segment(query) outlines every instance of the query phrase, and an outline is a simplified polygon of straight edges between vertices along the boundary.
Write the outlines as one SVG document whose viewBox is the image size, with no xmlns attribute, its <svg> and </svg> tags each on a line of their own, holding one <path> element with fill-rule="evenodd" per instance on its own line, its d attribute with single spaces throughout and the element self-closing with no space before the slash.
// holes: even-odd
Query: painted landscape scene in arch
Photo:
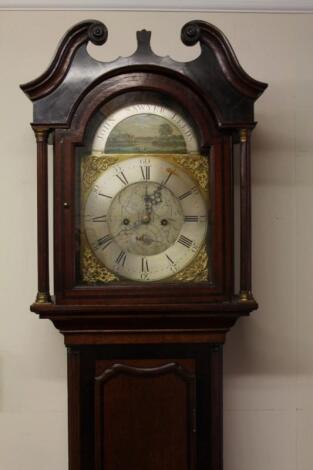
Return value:
<svg viewBox="0 0 313 470">
<path fill-rule="evenodd" d="M 187 153 L 186 144 L 183 136 L 178 128 L 165 118 L 151 114 L 139 114 L 127 118 L 115 126 L 108 138 L 104 152 L 110 154 L 119 153 Z"/>
</svg>

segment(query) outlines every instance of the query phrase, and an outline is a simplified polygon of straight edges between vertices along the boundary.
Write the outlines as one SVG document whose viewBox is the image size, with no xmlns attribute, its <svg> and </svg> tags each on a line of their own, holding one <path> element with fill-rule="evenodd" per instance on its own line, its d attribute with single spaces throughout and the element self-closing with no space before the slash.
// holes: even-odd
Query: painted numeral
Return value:
<svg viewBox="0 0 313 470">
<path fill-rule="evenodd" d="M 177 241 L 179 243 L 188 248 L 190 248 L 192 245 L 193 241 L 183 235 L 180 235 L 180 236 Z"/>
<path fill-rule="evenodd" d="M 124 267 L 126 260 L 127 254 L 122 250 L 117 257 L 115 261 L 116 261 L 116 263 Z"/>
<path fill-rule="evenodd" d="M 95 185 L 93 189 L 94 192 L 99 196 L 105 197 L 111 199 L 112 199 L 112 197 L 101 192 L 101 190 L 99 186 L 97 185 Z"/>
<path fill-rule="evenodd" d="M 128 183 L 128 181 L 124 173 L 123 172 L 122 170 L 119 174 L 115 175 L 121 182 L 123 185 L 127 185 Z"/>
<path fill-rule="evenodd" d="M 143 180 L 147 180 L 146 181 L 150 180 L 150 166 L 140 166 L 142 176 Z"/>
<path fill-rule="evenodd" d="M 148 260 L 146 258 L 142 257 L 141 260 L 141 279 L 144 280 L 149 280 L 149 267 Z"/>
<path fill-rule="evenodd" d="M 177 267 L 176 263 L 172 260 L 168 254 L 165 255 L 170 264 L 170 267 L 173 272 L 177 272 Z"/>
<path fill-rule="evenodd" d="M 185 215 L 184 218 L 184 222 L 199 222 L 199 216 L 191 216 Z"/>
<path fill-rule="evenodd" d="M 148 261 L 146 258 L 142 257 L 141 262 L 141 271 L 144 272 L 149 272 L 149 268 Z"/>
<path fill-rule="evenodd" d="M 173 260 L 172 260 L 168 254 L 166 254 L 166 256 L 169 262 L 173 265 L 175 264 Z"/>
<path fill-rule="evenodd" d="M 100 248 L 100 246 L 103 250 L 106 248 L 112 243 L 113 239 L 113 237 L 109 234 L 106 235 L 98 239 L 96 243 L 96 248 Z"/>
<path fill-rule="evenodd" d="M 198 188 L 194 187 L 192 188 L 179 196 L 178 197 L 179 200 L 182 200 L 188 197 L 193 194 L 193 193 L 197 191 L 197 189 Z"/>
<path fill-rule="evenodd" d="M 101 223 L 101 222 L 105 223 L 107 220 L 107 215 L 103 215 L 101 216 L 93 217 L 91 218 L 92 222 Z"/>
</svg>

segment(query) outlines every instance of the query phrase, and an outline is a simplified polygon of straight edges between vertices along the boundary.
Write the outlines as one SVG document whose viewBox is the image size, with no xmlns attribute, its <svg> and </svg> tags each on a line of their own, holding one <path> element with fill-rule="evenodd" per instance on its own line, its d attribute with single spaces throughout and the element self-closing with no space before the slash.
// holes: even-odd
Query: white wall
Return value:
<svg viewBox="0 0 313 470">
<path fill-rule="evenodd" d="M 253 270 L 254 292 L 261 308 L 250 318 L 241 320 L 229 335 L 225 350 L 225 470 L 313 470 L 313 343 L 312 339 L 313 271 L 312 216 L 313 188 L 313 127 L 311 115 L 313 107 L 313 62 L 312 57 L 313 15 L 282 14 L 90 12 L 0 12 L 0 52 L 1 76 L 0 175 L 1 259 L 0 284 L 1 288 L 0 345 L 0 470 L 67 470 L 66 360 L 62 337 L 49 322 L 40 320 L 27 309 L 36 294 L 36 178 L 35 143 L 30 126 L 32 106 L 17 86 L 38 76 L 48 65 L 60 37 L 76 21 L 93 17 L 104 21 L 109 29 L 109 42 L 101 49 L 89 48 L 97 57 L 114 59 L 117 55 L 128 55 L 135 49 L 135 30 L 144 28 L 153 30 L 152 45 L 157 54 L 169 54 L 180 60 L 191 58 L 197 50 L 184 47 L 179 41 L 179 30 L 187 20 L 197 18 L 212 22 L 225 32 L 232 44 L 244 68 L 256 79 L 269 82 L 269 88 L 256 104 L 256 118 L 259 122 L 254 134 L 253 179 Z"/>
<path fill-rule="evenodd" d="M 104 10 L 134 10 L 179 11 L 183 10 L 188 11 L 275 11 L 290 11 L 294 12 L 305 11 L 313 11 L 313 4 L 312 0 L 149 0 L 149 3 L 145 0 L 89 0 L 88 6 L 84 0 L 0 0 L 0 8 L 11 10 L 14 9 L 52 9 L 89 10 L 93 9 Z"/>
</svg>

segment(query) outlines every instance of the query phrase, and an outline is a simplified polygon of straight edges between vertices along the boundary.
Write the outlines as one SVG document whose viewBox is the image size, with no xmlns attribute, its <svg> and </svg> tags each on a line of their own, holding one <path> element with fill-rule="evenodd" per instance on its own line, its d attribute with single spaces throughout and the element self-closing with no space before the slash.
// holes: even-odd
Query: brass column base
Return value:
<svg viewBox="0 0 313 470">
<path fill-rule="evenodd" d="M 36 303 L 51 303 L 51 297 L 49 293 L 45 292 L 38 292 L 36 298 Z"/>
<path fill-rule="evenodd" d="M 244 302 L 248 302 L 249 301 L 254 300 L 253 296 L 251 291 L 250 291 L 245 290 L 241 291 L 239 295 L 240 301 Z"/>
</svg>

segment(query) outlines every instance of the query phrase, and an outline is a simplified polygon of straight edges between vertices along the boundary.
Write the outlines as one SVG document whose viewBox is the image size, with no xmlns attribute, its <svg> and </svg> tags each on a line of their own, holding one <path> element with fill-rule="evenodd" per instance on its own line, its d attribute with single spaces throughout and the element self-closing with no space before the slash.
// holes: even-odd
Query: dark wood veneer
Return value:
<svg viewBox="0 0 313 470">
<path fill-rule="evenodd" d="M 201 21 L 191 21 L 182 28 L 181 39 L 187 47 L 200 42 L 201 53 L 195 60 L 185 63 L 155 55 L 150 46 L 151 33 L 145 30 L 137 32 L 138 48 L 132 56 L 106 63 L 94 60 L 87 52 L 88 40 L 99 46 L 107 41 L 107 27 L 97 20 L 86 20 L 73 26 L 62 39 L 52 63 L 41 76 L 20 87 L 34 103 L 34 121 L 32 125 L 37 139 L 38 247 L 38 295 L 30 309 L 42 318 L 50 319 L 64 336 L 68 352 L 69 470 L 169 469 L 194 470 L 199 469 L 222 470 L 222 347 L 227 332 L 239 317 L 248 315 L 258 306 L 252 295 L 251 272 L 251 134 L 254 127 L 254 103 L 268 85 L 253 79 L 243 70 L 223 33 L 212 25 Z M 77 148 L 84 145 L 88 124 L 104 105 L 137 92 L 157 94 L 174 102 L 189 115 L 196 129 L 201 153 L 210 157 L 212 213 L 212 282 L 179 285 L 175 283 L 132 284 L 122 283 L 94 286 L 81 285 L 76 277 L 75 220 L 75 173 Z M 240 293 L 234 290 L 234 221 L 233 144 L 240 144 Z M 52 137 L 54 152 L 54 295 L 50 296 L 49 276 L 47 146 L 49 133 Z"/>
<path fill-rule="evenodd" d="M 126 361 L 122 363 L 111 363 L 111 361 L 97 361 L 96 369 L 100 369 L 102 373 L 95 378 L 95 407 L 97 411 L 95 420 L 96 450 L 96 463 L 95 468 L 99 470 L 106 468 L 122 470 L 126 467 L 131 470 L 136 470 L 143 465 L 147 468 L 158 470 L 161 462 L 165 468 L 174 470 L 178 468 L 188 470 L 195 470 L 195 453 L 196 415 L 196 378 L 194 372 L 194 361 L 180 360 L 176 362 L 144 361 Z M 185 363 L 189 369 L 184 368 Z"/>
</svg>

